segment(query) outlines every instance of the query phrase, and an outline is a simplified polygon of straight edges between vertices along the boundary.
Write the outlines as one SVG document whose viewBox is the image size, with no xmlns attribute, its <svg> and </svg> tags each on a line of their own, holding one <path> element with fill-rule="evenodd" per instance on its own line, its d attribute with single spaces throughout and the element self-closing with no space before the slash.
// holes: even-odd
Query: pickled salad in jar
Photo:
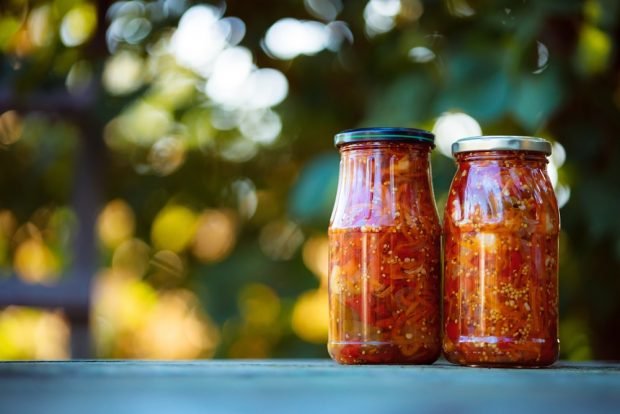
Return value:
<svg viewBox="0 0 620 414">
<path fill-rule="evenodd" d="M 463 365 L 484 366 L 548 366 L 557 360 L 559 348 L 558 331 L 558 243 L 560 222 L 557 203 L 551 183 L 546 171 L 547 155 L 551 155 L 551 145 L 539 137 L 476 137 L 457 141 L 452 149 L 459 167 L 450 188 L 444 220 L 443 353 L 449 361 Z"/>
<path fill-rule="evenodd" d="M 440 227 L 430 177 L 430 152 L 433 146 L 433 135 L 427 131 L 399 128 L 369 128 L 346 131 L 336 136 L 335 142 L 341 153 L 341 163 L 338 191 L 329 229 L 329 303 L 330 317 L 328 351 L 333 359 L 342 364 L 417 364 L 434 362 L 440 354 Z"/>
</svg>

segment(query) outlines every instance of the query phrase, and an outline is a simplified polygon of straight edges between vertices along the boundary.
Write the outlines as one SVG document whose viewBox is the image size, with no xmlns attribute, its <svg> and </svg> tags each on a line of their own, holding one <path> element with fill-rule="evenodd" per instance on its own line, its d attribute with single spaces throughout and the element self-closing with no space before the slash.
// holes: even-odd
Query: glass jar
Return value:
<svg viewBox="0 0 620 414">
<path fill-rule="evenodd" d="M 551 154 L 551 144 L 541 138 L 496 136 L 467 138 L 456 142 L 452 148 L 458 167 L 449 192 L 444 221 L 444 279 L 443 352 L 448 361 L 460 364 L 478 366 L 548 366 L 557 360 L 559 348 L 558 331 L 558 245 L 560 222 L 557 203 L 550 179 L 546 172 L 547 156 Z"/>
<path fill-rule="evenodd" d="M 345 131 L 335 136 L 335 143 L 341 152 L 340 174 L 336 200 L 329 227 L 329 297 L 330 317 L 328 350 L 333 359 L 342 364 L 382 364 L 431 363 L 437 359 L 441 350 L 440 333 L 440 242 L 441 230 L 435 205 L 430 175 L 430 152 L 433 147 L 434 136 L 428 131 L 400 128 L 368 128 Z"/>
</svg>

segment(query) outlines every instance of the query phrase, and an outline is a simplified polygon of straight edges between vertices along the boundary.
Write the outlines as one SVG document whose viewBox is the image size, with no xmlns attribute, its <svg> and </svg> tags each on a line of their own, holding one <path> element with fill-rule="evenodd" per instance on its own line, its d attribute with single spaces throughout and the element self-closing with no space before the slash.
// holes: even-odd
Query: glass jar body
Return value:
<svg viewBox="0 0 620 414">
<path fill-rule="evenodd" d="M 333 359 L 342 364 L 383 364 L 432 363 L 440 354 L 440 228 L 430 178 L 430 145 L 423 143 L 366 142 L 348 144 L 341 147 L 341 163 L 338 191 L 329 229 L 329 295 L 330 317 L 328 351 Z"/>
<path fill-rule="evenodd" d="M 557 361 L 559 348 L 558 333 L 558 246 L 560 222 L 556 198 L 546 170 L 547 161 L 544 154 L 524 151 L 482 151 L 456 154 L 458 168 L 449 193 L 444 218 L 444 255 L 443 352 L 448 361 L 465 365 L 484 366 L 545 366 Z"/>
</svg>

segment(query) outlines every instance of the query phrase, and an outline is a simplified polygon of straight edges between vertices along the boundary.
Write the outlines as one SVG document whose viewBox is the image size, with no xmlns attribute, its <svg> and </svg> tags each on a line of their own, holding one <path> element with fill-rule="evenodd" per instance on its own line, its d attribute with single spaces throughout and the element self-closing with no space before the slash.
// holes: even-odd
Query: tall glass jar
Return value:
<svg viewBox="0 0 620 414">
<path fill-rule="evenodd" d="M 329 229 L 329 295 L 330 317 L 328 350 L 333 359 L 342 364 L 398 364 L 433 363 L 440 353 L 440 228 L 430 176 L 430 152 L 433 147 L 434 136 L 428 131 L 400 128 L 367 128 L 345 131 L 335 136 L 335 143 L 341 154 L 340 174 L 337 195 Z"/>
<path fill-rule="evenodd" d="M 452 147 L 458 166 L 449 194 L 444 218 L 445 256 L 444 284 L 443 351 L 449 361 L 465 365 L 484 366 L 548 366 L 557 360 L 559 347 L 558 332 L 558 242 L 560 223 L 558 208 L 552 185 L 546 171 L 547 156 L 551 154 L 551 144 L 540 138 L 496 136 L 492 137 L 475 137 L 457 141 Z"/>
</svg>

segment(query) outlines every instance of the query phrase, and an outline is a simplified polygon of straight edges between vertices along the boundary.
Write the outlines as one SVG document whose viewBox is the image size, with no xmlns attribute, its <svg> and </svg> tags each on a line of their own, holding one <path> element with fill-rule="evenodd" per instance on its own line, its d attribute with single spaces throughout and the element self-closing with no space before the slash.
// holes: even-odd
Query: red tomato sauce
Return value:
<svg viewBox="0 0 620 414">
<path fill-rule="evenodd" d="M 329 275 L 330 317 L 328 350 L 333 359 L 343 364 L 373 364 L 428 363 L 435 361 L 440 352 L 440 228 L 430 180 L 430 145 L 422 143 L 372 142 L 368 143 L 352 143 L 341 147 L 342 160 L 337 198 L 329 229 L 330 251 Z"/>
<path fill-rule="evenodd" d="M 556 361 L 558 356 L 558 238 L 560 227 L 558 208 L 552 186 L 546 172 L 546 159 L 544 154 L 524 151 L 482 151 L 456 154 L 458 169 L 451 187 L 445 212 L 444 227 L 443 349 L 445 357 L 452 362 L 467 365 L 494 366 L 546 366 Z"/>
</svg>

